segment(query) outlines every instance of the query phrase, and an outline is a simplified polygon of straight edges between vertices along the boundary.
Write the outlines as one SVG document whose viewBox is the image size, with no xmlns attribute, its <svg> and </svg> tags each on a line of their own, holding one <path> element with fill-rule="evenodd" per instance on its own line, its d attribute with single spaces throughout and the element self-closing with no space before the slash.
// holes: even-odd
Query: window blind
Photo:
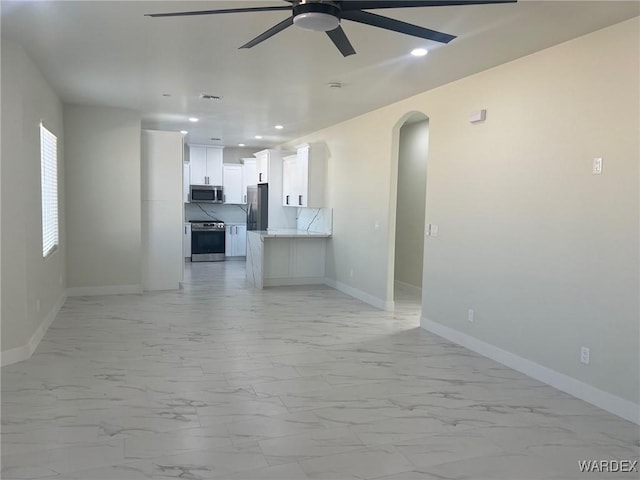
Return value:
<svg viewBox="0 0 640 480">
<path fill-rule="evenodd" d="M 59 242 L 58 223 L 58 192 L 57 169 L 57 137 L 53 134 L 40 123 L 41 157 L 41 186 L 42 208 L 42 239 L 43 257 L 47 256 L 55 249 Z"/>
</svg>

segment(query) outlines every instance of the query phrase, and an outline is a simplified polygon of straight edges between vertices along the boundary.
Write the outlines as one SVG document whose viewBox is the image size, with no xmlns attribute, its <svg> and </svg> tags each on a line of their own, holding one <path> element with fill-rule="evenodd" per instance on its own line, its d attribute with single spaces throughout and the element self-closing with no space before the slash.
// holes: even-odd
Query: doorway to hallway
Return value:
<svg viewBox="0 0 640 480">
<path fill-rule="evenodd" d="M 428 149 L 428 118 L 422 113 L 413 113 L 401 125 L 399 131 L 395 220 L 393 287 L 393 298 L 396 309 L 417 303 L 421 305 L 425 225 L 427 159 Z"/>
</svg>

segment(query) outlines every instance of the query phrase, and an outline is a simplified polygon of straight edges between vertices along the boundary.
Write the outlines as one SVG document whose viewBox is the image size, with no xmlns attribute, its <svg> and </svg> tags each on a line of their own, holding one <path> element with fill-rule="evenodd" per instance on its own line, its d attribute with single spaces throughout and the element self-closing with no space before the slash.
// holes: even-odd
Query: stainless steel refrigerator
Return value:
<svg viewBox="0 0 640 480">
<path fill-rule="evenodd" d="M 260 231 L 268 229 L 268 184 L 259 184 L 256 186 L 251 186 L 247 187 L 247 202 L 248 206 L 247 211 L 247 230 L 255 230 Z"/>
</svg>

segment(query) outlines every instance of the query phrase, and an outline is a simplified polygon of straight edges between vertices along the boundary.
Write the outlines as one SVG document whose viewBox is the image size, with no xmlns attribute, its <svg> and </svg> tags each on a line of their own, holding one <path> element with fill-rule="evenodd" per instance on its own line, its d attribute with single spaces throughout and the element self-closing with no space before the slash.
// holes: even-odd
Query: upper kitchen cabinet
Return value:
<svg viewBox="0 0 640 480">
<path fill-rule="evenodd" d="M 211 146 L 189 145 L 190 169 L 190 183 L 193 185 L 223 185 L 223 147 L 215 146 Z"/>
<path fill-rule="evenodd" d="M 297 206 L 298 200 L 299 182 L 299 178 L 297 160 L 297 155 L 291 155 L 283 158 L 283 189 L 282 202 L 283 206 Z"/>
<path fill-rule="evenodd" d="M 299 189 L 299 193 L 298 202 L 300 207 L 317 208 L 325 207 L 324 203 L 326 168 L 326 149 L 324 144 L 315 143 L 313 144 L 305 144 L 297 146 L 297 157 Z"/>
<path fill-rule="evenodd" d="M 269 166 L 271 153 L 270 150 L 262 150 L 262 151 L 254 153 L 255 158 L 256 156 L 256 161 L 257 183 L 269 183 Z"/>
<path fill-rule="evenodd" d="M 225 164 L 223 167 L 223 188 L 224 204 L 242 204 L 247 202 L 242 200 L 244 200 L 246 191 L 243 193 L 243 166 L 239 164 Z"/>
<path fill-rule="evenodd" d="M 244 158 L 242 168 L 243 168 L 242 175 L 242 184 L 243 204 L 247 204 L 247 187 L 252 186 L 256 186 L 258 177 L 257 173 L 256 158 Z"/>
<path fill-rule="evenodd" d="M 298 146 L 296 155 L 284 158 L 283 167 L 283 205 L 288 206 L 314 208 L 324 208 L 324 197 L 326 166 L 326 150 L 323 144 L 304 144 Z"/>
</svg>

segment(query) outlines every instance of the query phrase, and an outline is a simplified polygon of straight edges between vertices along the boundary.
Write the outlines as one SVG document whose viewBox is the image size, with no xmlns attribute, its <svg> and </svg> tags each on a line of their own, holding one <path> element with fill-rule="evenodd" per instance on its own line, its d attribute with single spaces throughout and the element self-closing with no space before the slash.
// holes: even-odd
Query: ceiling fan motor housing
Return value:
<svg viewBox="0 0 640 480">
<path fill-rule="evenodd" d="M 338 6 L 332 2 L 323 3 L 317 2 L 307 2 L 298 4 L 293 7 L 293 23 L 297 26 L 308 30 L 319 31 L 330 31 L 336 29 L 340 24 L 340 10 Z"/>
</svg>

